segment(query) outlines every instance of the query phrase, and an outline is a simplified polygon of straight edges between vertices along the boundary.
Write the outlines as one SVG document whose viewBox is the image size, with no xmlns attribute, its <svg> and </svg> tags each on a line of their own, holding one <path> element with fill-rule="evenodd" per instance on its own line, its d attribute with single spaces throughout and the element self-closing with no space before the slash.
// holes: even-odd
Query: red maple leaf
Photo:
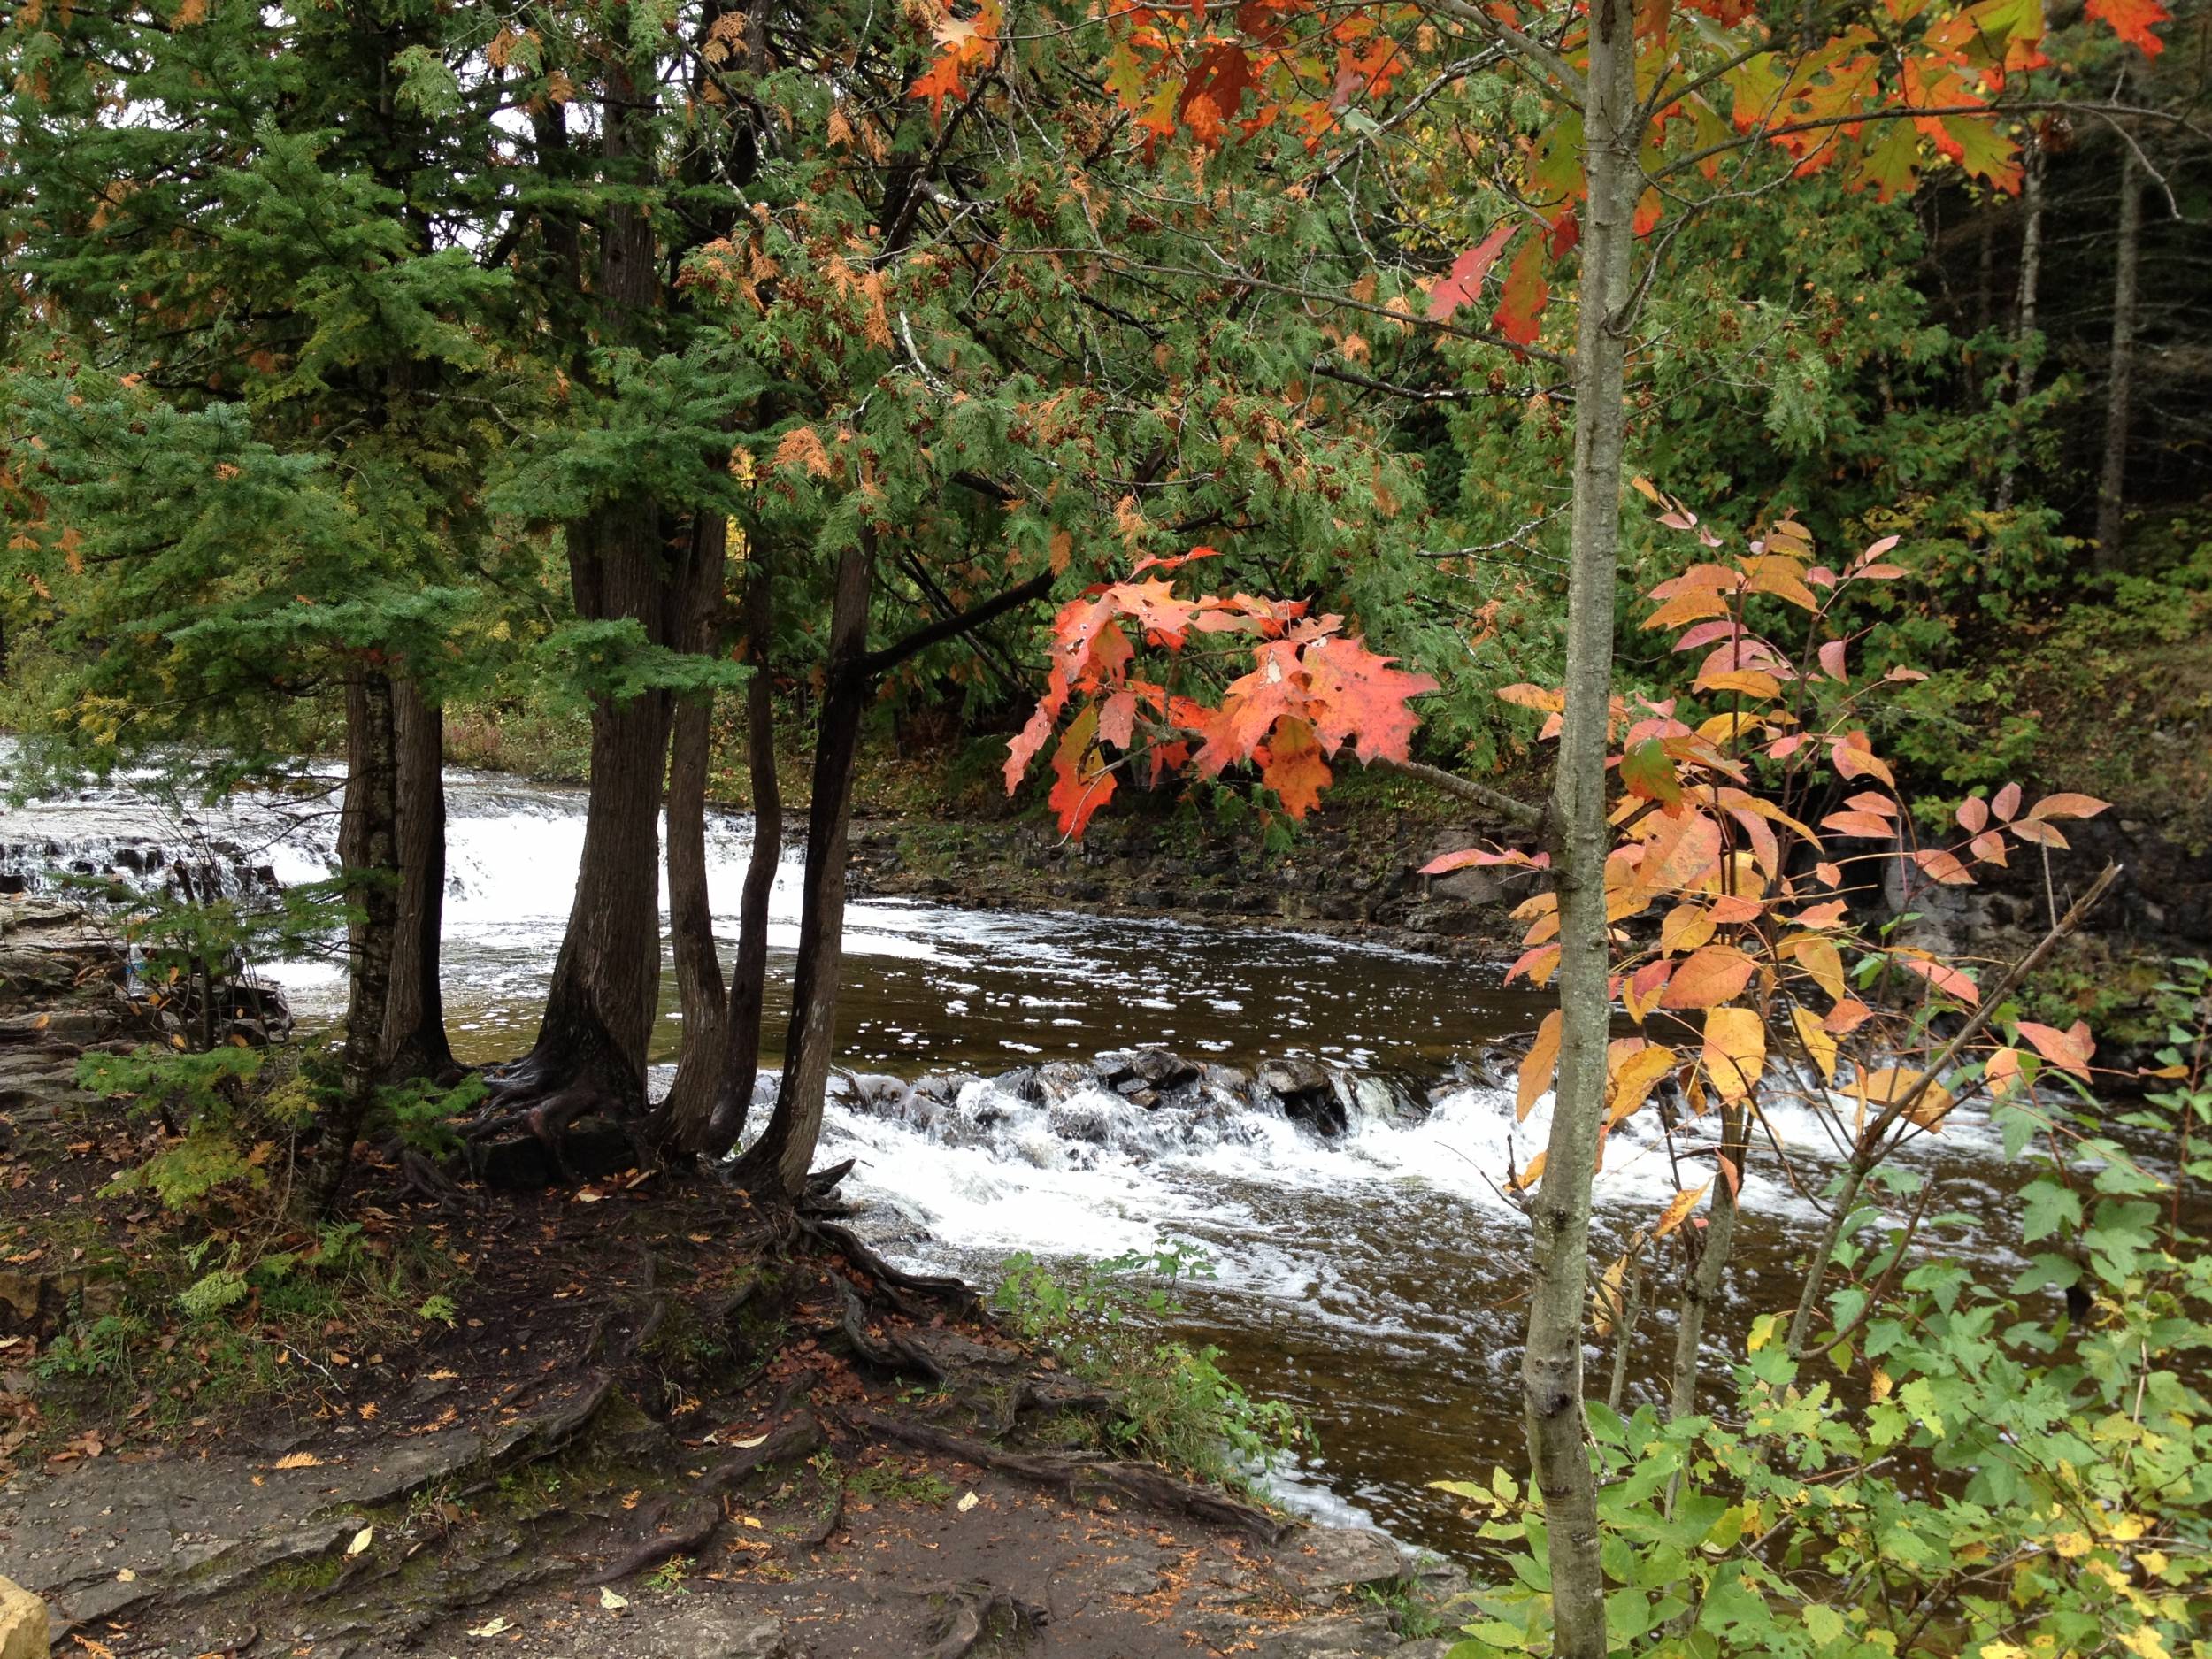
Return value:
<svg viewBox="0 0 2212 1659">
<path fill-rule="evenodd" d="M 1437 281 L 1429 291 L 1429 317 L 1432 321 L 1445 321 L 1461 306 L 1476 299 L 1486 276 L 1507 243 L 1520 227 L 1518 220 L 1509 220 L 1495 227 L 1481 242 L 1458 255 L 1447 275 Z"/>
<path fill-rule="evenodd" d="M 1535 342 L 1540 328 L 1540 315 L 1549 296 L 1543 270 L 1543 250 L 1541 241 L 1532 240 L 1525 245 L 1509 270 L 1493 322 L 1508 341 L 1523 345 Z"/>
<path fill-rule="evenodd" d="M 2156 25 L 2168 21 L 2171 14 L 2156 0 L 2088 0 L 2085 9 L 2088 15 L 2103 22 L 2122 40 L 2141 50 L 2147 56 L 2154 56 L 2162 50 L 2163 43 L 2153 31 Z"/>
</svg>

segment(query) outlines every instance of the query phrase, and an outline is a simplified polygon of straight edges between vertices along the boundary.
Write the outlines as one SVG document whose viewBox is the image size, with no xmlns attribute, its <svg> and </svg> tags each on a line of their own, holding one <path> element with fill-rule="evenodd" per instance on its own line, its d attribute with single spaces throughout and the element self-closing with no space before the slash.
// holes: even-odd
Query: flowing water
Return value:
<svg viewBox="0 0 2212 1659">
<path fill-rule="evenodd" d="M 1466 1538 L 1450 1504 L 1425 1487 L 1518 1455 L 1518 1306 L 1526 1225 L 1501 1189 L 1543 1142 L 1548 1100 L 1517 1125 L 1505 1050 L 1535 1026 L 1540 1005 L 1485 971 L 1390 949 L 1283 931 L 860 899 L 848 915 L 840 1034 L 841 1079 L 818 1162 L 857 1161 L 841 1192 L 864 1205 L 863 1225 L 895 1257 L 989 1282 L 1012 1251 L 1070 1261 L 1187 1240 L 1212 1257 L 1214 1278 L 1189 1287 L 1182 1325 L 1256 1394 L 1290 1401 L 1317 1425 L 1321 1449 L 1283 1479 L 1294 1502 L 1447 1550 Z M 456 1053 L 472 1062 L 511 1057 L 530 1044 L 571 895 L 583 833 L 580 793 L 458 772 L 451 775 L 444 985 Z M 181 818 L 129 786 L 40 801 L 0 815 L 0 883 L 45 886 L 58 869 L 144 866 L 150 847 L 229 885 L 326 875 L 335 828 L 328 805 L 253 799 Z M 1779 1110 L 1771 1125 L 1789 1164 L 1770 1148 L 1754 1159 L 1731 1306 L 1774 1309 L 1794 1299 L 1790 1262 L 1817 1222 L 1801 1188 L 1816 1186 L 1836 1155 L 1819 1119 Z M 1611 1237 L 1652 1215 L 1676 1189 L 1672 1165 L 1644 1113 L 1613 1137 L 1599 1179 L 1600 1232 Z M 1943 1179 L 1946 1208 L 1995 1213 L 2008 1189 L 1993 1136 L 1962 1118 L 1909 1154 Z M 1090 1057 L 1139 1043 L 1162 1044 L 1213 1070 L 1149 1110 L 1107 1087 Z M 1325 1133 L 1247 1081 L 1257 1067 L 1286 1059 L 1325 1067 L 1339 1133 Z M 771 1063 L 787 1010 L 801 864 L 787 853 L 772 900 Z M 276 970 L 303 1022 L 328 1019 L 342 1006 L 342 968 L 326 961 Z M 733 905 L 749 844 L 749 820 L 730 814 L 709 831 L 712 891 Z M 1671 1339 L 1663 1313 L 1647 1320 L 1646 1377 Z M 662 1085 L 680 1035 L 672 1010 L 657 1033 Z M 720 913 L 717 930 L 733 945 L 736 916 Z"/>
</svg>

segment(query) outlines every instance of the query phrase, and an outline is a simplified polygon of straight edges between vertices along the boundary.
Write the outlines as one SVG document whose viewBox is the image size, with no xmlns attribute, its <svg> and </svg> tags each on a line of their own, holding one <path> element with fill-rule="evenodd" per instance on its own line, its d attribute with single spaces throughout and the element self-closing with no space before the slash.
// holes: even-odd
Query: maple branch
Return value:
<svg viewBox="0 0 2212 1659">
<path fill-rule="evenodd" d="M 1379 764 L 1428 783 L 1463 800 L 1487 807 L 1524 827 L 1540 831 L 1547 820 L 1547 811 L 1476 781 L 1421 762 L 1381 757 L 1371 764 Z"/>
<path fill-rule="evenodd" d="M 930 646 L 973 631 L 996 618 L 1048 594 L 1055 578 L 1048 570 L 982 603 L 916 630 L 897 641 L 865 655 L 860 662 L 861 672 L 872 679 Z"/>
</svg>

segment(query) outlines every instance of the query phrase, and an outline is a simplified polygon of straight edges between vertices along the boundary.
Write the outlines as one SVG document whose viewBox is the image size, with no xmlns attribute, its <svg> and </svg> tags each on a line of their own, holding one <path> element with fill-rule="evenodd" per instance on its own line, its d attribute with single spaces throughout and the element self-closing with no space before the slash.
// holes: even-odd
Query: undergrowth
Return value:
<svg viewBox="0 0 2212 1659">
<path fill-rule="evenodd" d="M 1312 1443 L 1312 1428 L 1284 1402 L 1254 1399 L 1219 1368 L 1220 1349 L 1192 1347 L 1164 1334 L 1161 1326 L 1179 1310 L 1174 1288 L 1185 1279 L 1211 1276 L 1207 1258 L 1189 1247 L 1164 1242 L 1151 1252 L 1128 1253 L 1096 1263 L 1048 1266 L 1025 1253 L 1012 1256 L 992 1302 L 1018 1334 L 1045 1346 L 1071 1374 L 1115 1392 L 1118 1403 L 1106 1432 L 1116 1449 L 1147 1458 L 1194 1478 L 1248 1490 L 1258 1486 L 1277 1460 Z"/>
</svg>

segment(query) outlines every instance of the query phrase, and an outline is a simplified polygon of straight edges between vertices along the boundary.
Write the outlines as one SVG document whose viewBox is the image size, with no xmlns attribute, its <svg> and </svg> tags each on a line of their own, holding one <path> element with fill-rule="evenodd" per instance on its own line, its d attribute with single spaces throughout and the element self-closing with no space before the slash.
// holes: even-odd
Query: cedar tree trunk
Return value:
<svg viewBox="0 0 2212 1659">
<path fill-rule="evenodd" d="M 803 1192 L 820 1131 L 833 1042 L 847 886 L 847 847 L 853 775 L 860 725 L 872 679 L 866 660 L 866 637 L 875 547 L 874 531 L 866 527 L 840 557 L 833 606 L 827 683 L 818 725 L 793 1009 L 787 1033 L 785 1061 L 772 1121 L 738 1166 L 738 1180 L 750 1190 L 794 1199 Z"/>
<path fill-rule="evenodd" d="M 380 668 L 362 668 L 348 685 L 348 782 L 341 824 L 341 860 L 346 874 L 349 902 L 362 917 L 351 931 L 351 966 L 341 1096 L 322 1122 L 318 1151 L 301 1188 L 297 1204 L 302 1217 L 315 1221 L 332 1212 L 347 1171 L 353 1146 L 384 1078 L 385 1030 L 398 916 L 397 760 L 393 681 Z"/>
</svg>

